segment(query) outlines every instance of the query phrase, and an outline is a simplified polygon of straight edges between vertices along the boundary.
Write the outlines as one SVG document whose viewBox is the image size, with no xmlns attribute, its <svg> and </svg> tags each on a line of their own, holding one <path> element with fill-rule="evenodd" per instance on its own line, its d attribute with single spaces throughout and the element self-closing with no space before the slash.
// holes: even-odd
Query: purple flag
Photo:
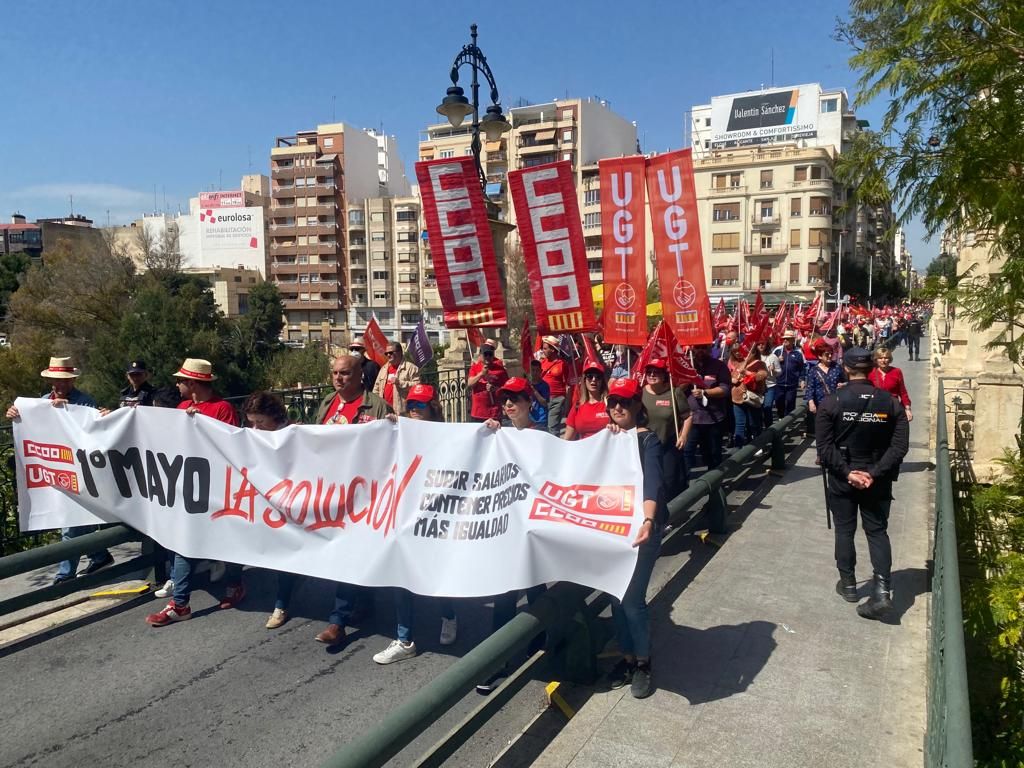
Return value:
<svg viewBox="0 0 1024 768">
<path fill-rule="evenodd" d="M 433 358 L 433 350 L 426 331 L 422 316 L 409 342 L 409 349 L 413 360 L 418 367 L 422 367 Z"/>
</svg>

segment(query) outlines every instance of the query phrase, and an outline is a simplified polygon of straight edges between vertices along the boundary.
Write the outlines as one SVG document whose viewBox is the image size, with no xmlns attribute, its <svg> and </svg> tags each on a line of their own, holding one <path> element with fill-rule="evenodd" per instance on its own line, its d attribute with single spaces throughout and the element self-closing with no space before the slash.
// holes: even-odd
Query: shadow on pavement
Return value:
<svg viewBox="0 0 1024 768">
<path fill-rule="evenodd" d="M 913 606 L 917 596 L 930 592 L 929 576 L 927 568 L 907 568 L 898 570 L 892 572 L 893 604 L 893 610 L 889 617 L 882 620 L 884 624 L 895 625 L 901 625 L 901 619 Z"/>
</svg>

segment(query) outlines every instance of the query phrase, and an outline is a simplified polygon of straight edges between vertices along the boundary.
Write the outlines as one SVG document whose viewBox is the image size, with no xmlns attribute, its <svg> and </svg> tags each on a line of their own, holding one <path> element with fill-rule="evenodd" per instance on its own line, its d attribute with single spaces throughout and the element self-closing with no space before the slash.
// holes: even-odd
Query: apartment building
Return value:
<svg viewBox="0 0 1024 768">
<path fill-rule="evenodd" d="M 601 235 L 598 160 L 635 154 L 637 150 L 637 126 L 614 112 L 606 100 L 591 97 L 567 99 L 510 108 L 508 115 L 513 129 L 496 141 L 484 141 L 481 151 L 481 164 L 487 184 L 486 188 L 489 199 L 496 205 L 499 218 L 515 225 L 515 214 L 508 195 L 507 176 L 509 171 L 564 160 L 571 161 L 574 172 L 592 282 L 601 282 Z M 428 127 L 420 140 L 419 155 L 421 160 L 471 155 L 471 128 L 466 125 L 455 128 L 445 123 Z M 508 246 L 514 248 L 518 237 L 513 231 Z"/>
<path fill-rule="evenodd" d="M 41 256 L 43 245 L 41 225 L 29 223 L 24 215 L 16 213 L 12 215 L 10 223 L 0 223 L 0 254 L 24 253 L 31 258 L 37 259 Z"/>
<path fill-rule="evenodd" d="M 431 340 L 442 343 L 448 340 L 432 262 L 422 234 L 424 230 L 419 197 L 409 195 L 398 197 L 375 197 L 348 206 L 347 217 L 350 298 L 348 324 L 354 335 L 360 334 L 371 318 L 375 318 L 386 336 L 397 341 L 405 341 L 415 329 L 422 316 Z"/>
<path fill-rule="evenodd" d="M 342 123 L 333 123 L 277 138 L 270 154 L 271 174 L 270 191 L 271 199 L 269 228 L 271 277 L 280 290 L 285 310 L 285 337 L 290 341 L 327 342 L 338 345 L 347 341 L 348 331 L 349 257 L 347 247 L 347 206 L 378 195 L 381 187 L 378 165 L 378 143 L 375 136 Z"/>
<path fill-rule="evenodd" d="M 692 107 L 690 131 L 707 284 L 713 303 L 720 296 L 731 298 L 761 290 L 772 300 L 810 300 L 818 289 L 836 282 L 839 258 L 846 264 L 856 261 L 877 272 L 893 269 L 892 212 L 890 206 L 847 205 L 854 190 L 834 181 L 835 161 L 867 123 L 856 118 L 844 90 L 824 90 L 817 84 L 715 97 L 710 104 Z"/>
</svg>

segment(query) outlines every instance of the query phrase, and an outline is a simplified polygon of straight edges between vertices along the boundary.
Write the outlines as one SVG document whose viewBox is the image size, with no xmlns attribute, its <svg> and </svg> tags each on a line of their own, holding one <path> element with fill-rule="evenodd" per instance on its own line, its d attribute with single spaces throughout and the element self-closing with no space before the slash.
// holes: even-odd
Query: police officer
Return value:
<svg viewBox="0 0 1024 768">
<path fill-rule="evenodd" d="M 155 389 L 148 379 L 150 374 L 144 361 L 137 359 L 130 362 L 126 371 L 126 377 L 129 385 L 120 391 L 119 407 L 153 406 Z"/>
<path fill-rule="evenodd" d="M 816 424 L 816 443 L 821 464 L 827 471 L 827 500 L 835 521 L 835 556 L 840 578 L 835 589 L 847 602 L 857 602 L 855 535 L 859 508 L 874 573 L 874 590 L 870 599 L 857 608 L 858 615 L 868 619 L 882 619 L 891 609 L 891 547 L 887 531 L 887 525 L 892 499 L 892 484 L 898 476 L 899 466 L 909 447 L 909 423 L 902 405 L 890 394 L 873 386 L 866 378 L 873 365 L 871 354 L 865 348 L 853 347 L 844 354 L 844 365 L 849 380 L 846 385 L 824 399 L 818 409 Z"/>
</svg>

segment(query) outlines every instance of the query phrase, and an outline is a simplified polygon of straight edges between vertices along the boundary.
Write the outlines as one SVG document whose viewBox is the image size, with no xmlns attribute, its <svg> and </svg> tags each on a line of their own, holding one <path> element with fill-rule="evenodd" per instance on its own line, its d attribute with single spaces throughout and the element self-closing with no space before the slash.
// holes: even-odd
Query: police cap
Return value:
<svg viewBox="0 0 1024 768">
<path fill-rule="evenodd" d="M 873 367 L 873 361 L 871 353 L 866 349 L 858 347 L 852 347 L 845 352 L 843 360 L 845 366 L 852 369 L 869 370 Z"/>
</svg>

